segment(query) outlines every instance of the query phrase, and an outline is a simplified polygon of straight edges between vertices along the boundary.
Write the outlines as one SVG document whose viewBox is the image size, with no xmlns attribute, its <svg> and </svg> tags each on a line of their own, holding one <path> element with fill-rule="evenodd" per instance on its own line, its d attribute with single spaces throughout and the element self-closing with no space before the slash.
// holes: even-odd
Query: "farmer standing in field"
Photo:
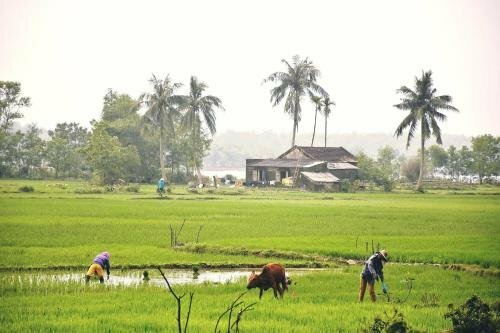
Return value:
<svg viewBox="0 0 500 333">
<path fill-rule="evenodd" d="M 160 178 L 159 183 L 158 181 L 158 186 L 157 188 L 158 192 L 164 192 L 165 182 L 164 178 Z"/>
<path fill-rule="evenodd" d="M 388 262 L 388 253 L 386 250 L 382 250 L 373 254 L 365 263 L 364 269 L 361 274 L 360 283 L 359 297 L 359 301 L 362 302 L 365 294 L 366 286 L 368 285 L 370 296 L 372 301 L 375 302 L 376 298 L 374 287 L 375 280 L 381 279 L 382 285 L 383 293 L 387 293 L 387 288 L 384 282 L 383 267 L 384 262 Z"/>
<path fill-rule="evenodd" d="M 107 277 L 109 281 L 110 269 L 110 254 L 107 252 L 102 252 L 95 257 L 85 276 L 86 283 L 88 283 L 90 279 L 93 275 L 97 275 L 100 281 L 100 283 L 104 283 L 104 269 L 106 269 Z"/>
</svg>

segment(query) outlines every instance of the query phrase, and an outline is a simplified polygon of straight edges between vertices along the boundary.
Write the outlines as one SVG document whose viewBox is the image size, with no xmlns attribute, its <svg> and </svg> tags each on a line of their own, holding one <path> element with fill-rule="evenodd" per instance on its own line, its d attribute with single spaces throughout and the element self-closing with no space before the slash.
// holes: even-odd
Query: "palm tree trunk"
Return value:
<svg viewBox="0 0 500 333">
<path fill-rule="evenodd" d="M 425 140 L 423 131 L 423 127 L 422 125 L 421 136 L 421 153 L 420 168 L 419 177 L 417 183 L 417 191 L 422 191 L 422 182 L 424 171 L 424 155 L 425 157 L 424 144 Z"/>
<path fill-rule="evenodd" d="M 164 158 L 162 142 L 163 133 L 163 129 L 161 127 L 160 129 L 159 147 L 160 149 L 160 165 L 161 177 L 165 179 L 166 179 L 166 177 L 164 165 Z"/>
<path fill-rule="evenodd" d="M 198 184 L 202 184 L 202 178 L 201 171 L 199 167 L 196 162 L 196 156 L 193 156 L 193 162 L 194 168 L 196 172 L 198 180 Z M 195 127 L 194 135 L 195 135 L 193 144 L 195 145 L 196 143 L 196 139 L 200 139 L 201 133 L 201 126 L 200 122 L 196 122 Z"/>
<path fill-rule="evenodd" d="M 293 132 L 292 143 L 292 147 L 295 146 L 295 140 L 296 134 L 298 127 L 298 120 L 299 104 L 299 100 L 298 95 L 295 96 L 294 111 L 294 117 Z"/>
<path fill-rule="evenodd" d="M 327 147 L 327 119 L 328 119 L 325 113 L 325 136 L 324 140 L 325 144 L 324 146 Z"/>
<path fill-rule="evenodd" d="M 314 142 L 315 136 L 316 127 L 317 117 L 318 110 L 316 107 L 315 115 L 314 126 L 312 139 L 311 146 L 312 147 L 314 146 Z"/>
</svg>

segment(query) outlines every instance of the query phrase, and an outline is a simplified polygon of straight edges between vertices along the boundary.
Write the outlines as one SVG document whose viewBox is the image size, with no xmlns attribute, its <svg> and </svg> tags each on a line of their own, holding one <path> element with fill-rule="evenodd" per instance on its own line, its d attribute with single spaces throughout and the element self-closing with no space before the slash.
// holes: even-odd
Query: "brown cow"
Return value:
<svg viewBox="0 0 500 333">
<path fill-rule="evenodd" d="M 274 297 L 277 298 L 279 294 L 282 299 L 284 291 L 288 289 L 287 285 L 291 283 L 291 282 L 285 274 L 284 268 L 279 264 L 273 263 L 269 263 L 263 267 L 261 274 L 255 274 L 255 272 L 252 272 L 248 279 L 247 289 L 258 288 L 260 289 L 259 299 L 263 296 L 263 291 L 272 288 L 274 292 Z"/>
</svg>

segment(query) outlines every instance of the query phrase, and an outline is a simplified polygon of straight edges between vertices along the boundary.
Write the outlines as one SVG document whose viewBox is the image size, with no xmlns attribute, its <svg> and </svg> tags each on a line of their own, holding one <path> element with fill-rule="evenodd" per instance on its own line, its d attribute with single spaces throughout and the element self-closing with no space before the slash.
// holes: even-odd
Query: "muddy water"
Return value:
<svg viewBox="0 0 500 333">
<path fill-rule="evenodd" d="M 164 273 L 171 285 L 185 284 L 222 283 L 234 283 L 247 278 L 252 270 L 251 269 L 245 270 L 240 269 L 236 270 L 200 270 L 197 274 L 190 270 L 169 269 L 171 270 L 164 270 Z M 12 275 L 8 274 L 2 277 L 3 283 L 7 282 L 34 285 L 40 284 L 48 282 L 55 283 L 67 283 L 71 282 L 84 283 L 85 279 L 83 272 L 76 273 L 74 272 L 54 272 L 50 273 L 29 273 Z M 128 286 L 132 287 L 141 285 L 146 283 L 151 285 L 166 286 L 166 283 L 157 270 L 148 270 L 149 276 L 149 280 L 144 280 L 143 271 L 133 270 L 112 270 L 109 280 L 105 280 L 106 285 L 119 286 Z M 321 271 L 321 269 L 288 269 L 287 274 L 293 281 L 294 277 L 314 272 Z M 90 282 L 92 284 L 99 283 L 97 278 L 93 277 Z"/>
</svg>

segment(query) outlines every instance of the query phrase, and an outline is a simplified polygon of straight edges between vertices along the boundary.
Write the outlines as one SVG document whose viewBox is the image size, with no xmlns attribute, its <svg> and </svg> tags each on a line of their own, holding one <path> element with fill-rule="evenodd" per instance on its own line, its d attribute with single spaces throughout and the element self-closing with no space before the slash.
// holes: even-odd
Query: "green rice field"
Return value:
<svg viewBox="0 0 500 333">
<path fill-rule="evenodd" d="M 393 193 L 314 193 L 277 189 L 241 189 L 231 188 L 191 190 L 177 186 L 161 201 L 154 192 L 154 185 L 142 185 L 138 193 L 122 189 L 113 192 L 82 182 L 0 180 L 0 332 L 85 332 L 89 331 L 116 332 L 176 332 L 175 303 L 171 296 L 159 286 L 119 287 L 50 282 L 30 283 L 28 276 L 48 272 L 81 271 L 82 276 L 96 253 L 106 250 L 112 254 L 112 269 L 147 269 L 158 276 L 154 267 L 259 267 L 268 262 L 281 262 L 287 267 L 326 267 L 321 272 L 315 271 L 296 278 L 282 301 L 274 300 L 269 290 L 259 302 L 258 291 L 252 290 L 244 296 L 245 303 L 257 302 L 253 310 L 245 313 L 239 329 L 243 332 L 356 332 L 368 327 L 376 316 L 384 316 L 396 309 L 404 314 L 410 327 L 420 331 L 439 332 L 451 328 L 451 323 L 443 318 L 449 304 L 461 304 L 474 293 L 490 303 L 500 300 L 499 276 L 500 262 L 500 187 L 483 187 L 467 190 L 435 190 L 421 195 L 405 191 Z M 245 289 L 245 280 L 236 283 L 175 286 L 181 292 L 195 292 L 189 328 L 190 332 L 213 332 L 218 315 Z M 392 259 L 384 270 L 393 298 L 389 301 L 381 294 L 377 303 L 356 302 L 361 264 L 345 265 L 345 259 L 364 260 L 374 248 L 386 248 Z M 170 227 L 179 230 L 184 220 L 184 226 L 178 238 L 180 247 L 171 248 Z M 33 186 L 34 192 L 19 192 L 22 185 Z"/>
</svg>

